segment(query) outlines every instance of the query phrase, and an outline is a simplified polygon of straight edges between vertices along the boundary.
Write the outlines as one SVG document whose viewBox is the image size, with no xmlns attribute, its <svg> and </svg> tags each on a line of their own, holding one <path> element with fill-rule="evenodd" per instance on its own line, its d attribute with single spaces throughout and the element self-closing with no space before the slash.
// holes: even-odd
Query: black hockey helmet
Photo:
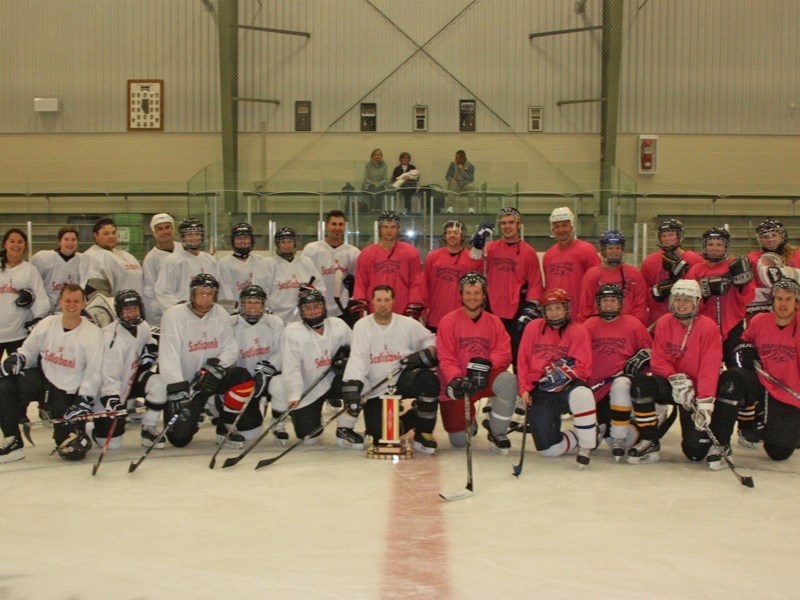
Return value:
<svg viewBox="0 0 800 600">
<path fill-rule="evenodd" d="M 115 312 L 121 323 L 125 328 L 132 329 L 144 321 L 144 308 L 142 299 L 139 293 L 131 289 L 119 291 L 115 297 L 114 302 Z M 139 308 L 139 316 L 125 319 L 123 316 L 124 307 L 133 306 Z"/>
<path fill-rule="evenodd" d="M 219 283 L 213 275 L 206 273 L 199 273 L 192 277 L 190 284 L 190 296 L 193 296 L 195 290 L 200 287 L 207 287 L 215 291 L 215 300 L 219 290 Z"/>
<path fill-rule="evenodd" d="M 87 434 L 79 430 L 73 430 L 68 436 L 56 449 L 57 454 L 63 459 L 72 461 L 76 461 L 84 459 L 89 451 L 92 447 L 92 443 Z"/>
<path fill-rule="evenodd" d="M 658 234 L 659 246 L 664 250 L 673 250 L 682 245 L 685 235 L 685 228 L 681 221 L 676 218 L 667 218 L 661 222 L 658 228 Z M 661 234 L 671 231 L 676 232 L 678 241 L 677 246 L 671 246 L 665 247 L 661 242 Z"/>
<path fill-rule="evenodd" d="M 755 228 L 757 240 L 765 252 L 773 252 L 781 254 L 786 243 L 787 237 L 787 232 L 782 222 L 772 218 L 767 218 Z"/>
<path fill-rule="evenodd" d="M 602 284 L 595 295 L 596 306 L 600 317 L 606 319 L 612 319 L 618 316 L 621 312 L 623 304 L 623 298 L 624 296 L 622 288 L 618 285 L 614 284 Z M 615 310 L 603 310 L 601 306 L 601 302 L 603 298 L 618 298 L 618 308 Z"/>
<path fill-rule="evenodd" d="M 324 296 L 319 290 L 313 289 L 306 289 L 299 294 L 298 303 L 298 307 L 302 320 L 310 327 L 316 329 L 322 326 L 327 315 L 325 300 Z M 306 317 L 304 311 L 304 307 L 318 302 L 322 308 L 321 315 L 316 317 Z"/>
<path fill-rule="evenodd" d="M 230 241 L 233 252 L 234 255 L 241 258 L 246 258 L 252 250 L 254 245 L 254 229 L 249 223 L 243 222 L 232 225 L 230 232 Z M 235 242 L 237 237 L 241 237 L 242 236 L 248 236 L 250 240 L 249 245 L 243 248 L 237 247 Z"/>
<path fill-rule="evenodd" d="M 718 262 L 723 260 L 727 257 L 730 244 L 730 234 L 726 229 L 718 227 L 712 227 L 705 231 L 702 236 L 702 254 L 705 259 L 712 262 Z M 710 257 L 707 251 L 707 243 L 711 240 L 719 240 L 724 242 L 725 248 L 723 255 L 718 257 Z"/>
<path fill-rule="evenodd" d="M 240 293 L 239 298 L 239 311 L 244 320 L 251 324 L 257 323 L 263 315 L 266 307 L 267 294 L 261 286 L 255 284 L 251 284 L 243 289 Z M 261 305 L 261 309 L 248 311 L 245 306 L 245 301 L 249 299 L 255 299 L 260 301 Z"/>
<path fill-rule="evenodd" d="M 297 247 L 297 233 L 292 227 L 283 227 L 278 230 L 274 236 L 274 240 L 276 248 L 277 255 L 287 260 L 291 260 L 295 255 Z M 284 240 L 290 240 L 294 243 L 291 252 L 281 252 L 279 248 L 280 242 Z"/>
<path fill-rule="evenodd" d="M 178 227 L 178 231 L 183 245 L 186 249 L 193 250 L 199 249 L 203 245 L 205 238 L 205 228 L 201 221 L 194 217 L 188 217 L 181 220 Z M 193 233 L 198 232 L 201 234 L 200 241 L 188 243 L 185 238 L 189 233 Z"/>
</svg>

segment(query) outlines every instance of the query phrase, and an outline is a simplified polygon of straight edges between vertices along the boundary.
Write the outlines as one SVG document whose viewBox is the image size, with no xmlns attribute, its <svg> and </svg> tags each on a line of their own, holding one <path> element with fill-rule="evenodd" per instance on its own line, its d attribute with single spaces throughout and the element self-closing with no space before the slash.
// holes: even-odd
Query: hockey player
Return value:
<svg viewBox="0 0 800 600">
<path fill-rule="evenodd" d="M 302 321 L 289 324 L 284 331 L 283 360 L 283 370 L 293 376 L 284 378 L 284 386 L 296 435 L 301 439 L 308 436 L 321 426 L 321 414 L 324 401 L 328 398 L 341 399 L 341 383 L 350 347 L 352 331 L 341 319 L 327 317 L 323 293 L 313 289 L 301 293 L 298 301 L 299 313 Z M 339 446 L 363 450 L 363 437 L 352 429 L 357 419 L 345 412 L 338 418 L 336 436 Z M 319 441 L 320 432 L 303 442 L 309 446 Z M 312 385 L 326 370 L 330 371 L 316 385 Z"/>
<path fill-rule="evenodd" d="M 178 228 L 182 246 L 164 259 L 156 281 L 155 290 L 155 296 L 163 312 L 169 308 L 181 302 L 189 301 L 191 282 L 197 274 L 208 274 L 218 281 L 218 265 L 215 259 L 209 254 L 201 250 L 205 239 L 205 227 L 197 218 L 188 217 L 180 221 Z"/>
<path fill-rule="evenodd" d="M 206 404 L 211 399 L 220 415 L 216 425 L 217 443 L 222 443 L 228 435 L 228 443 L 234 447 L 242 447 L 245 440 L 258 436 L 263 419 L 256 402 L 250 401 L 254 388 L 252 377 L 245 369 L 235 366 L 238 350 L 230 315 L 216 303 L 219 287 L 217 280 L 211 274 L 201 273 L 193 277 L 190 284 L 189 301 L 166 309 L 162 319 L 158 364 L 162 388 L 162 395 L 153 398 L 153 404 L 161 404 L 165 408 L 164 420 L 167 424 L 176 413 L 181 415 L 166 437 L 175 447 L 183 447 L 190 443 L 198 428 L 197 424 Z M 230 431 L 230 426 L 243 409 L 236 431 Z"/>
<path fill-rule="evenodd" d="M 156 363 L 158 351 L 156 340 L 152 337 L 150 326 L 144 319 L 145 312 L 141 296 L 135 290 L 124 290 L 115 295 L 114 306 L 118 319 L 102 329 L 103 343 L 102 381 L 100 391 L 100 403 L 104 411 L 117 411 L 125 409 L 129 400 L 135 398 L 147 398 L 146 390 L 155 383 L 150 381 L 152 374 L 151 369 Z M 101 418 L 95 420 L 92 434 L 96 442 L 102 446 L 111 431 L 113 419 Z M 121 418 L 115 426 L 107 449 L 112 450 L 121 447 L 123 434 L 125 430 L 125 419 Z M 142 444 L 148 445 L 156 435 L 155 422 L 150 421 L 143 424 Z"/>
<path fill-rule="evenodd" d="M 579 322 L 583 322 L 595 313 L 594 297 L 602 284 L 610 283 L 618 285 L 624 292 L 623 314 L 630 314 L 646 324 L 647 318 L 646 300 L 647 292 L 642 274 L 637 268 L 624 263 L 626 239 L 622 233 L 617 230 L 608 230 L 599 239 L 602 264 L 590 268 L 581 282 L 582 296 L 581 304 L 583 312 L 578 317 Z"/>
<path fill-rule="evenodd" d="M 219 260 L 218 265 L 220 285 L 220 299 L 231 308 L 235 308 L 242 290 L 251 285 L 258 270 L 264 268 L 264 258 L 252 253 L 255 242 L 253 227 L 249 223 L 242 222 L 232 225 L 230 232 L 230 241 L 233 253 Z"/>
<path fill-rule="evenodd" d="M 630 315 L 622 315 L 623 293 L 619 286 L 612 284 L 602 284 L 595 297 L 597 315 L 589 318 L 584 324 L 591 337 L 592 361 L 592 370 L 587 382 L 591 386 L 597 406 L 597 421 L 601 428 L 605 428 L 613 456 L 618 460 L 625 455 L 632 407 L 630 392 L 632 378 L 640 369 L 643 362 L 648 362 L 652 345 L 651 338 L 641 321 Z"/>
<path fill-rule="evenodd" d="M 482 397 L 491 396 L 491 408 L 488 437 L 491 449 L 506 456 L 511 446 L 507 433 L 517 398 L 517 377 L 507 369 L 511 362 L 511 349 L 509 337 L 499 317 L 484 310 L 487 286 L 486 278 L 473 271 L 461 277 L 460 284 L 462 306 L 443 317 L 437 330 L 438 377 L 441 386 L 440 407 L 444 427 L 453 446 L 460 448 L 466 446 L 466 427 L 474 428 L 475 403 Z M 467 395 L 471 404 L 471 423 L 465 423 L 464 399 Z"/>
<path fill-rule="evenodd" d="M 10 354 L 18 349 L 27 335 L 27 329 L 48 314 L 50 307 L 47 295 L 39 273 L 33 265 L 25 260 L 28 247 L 27 235 L 21 229 L 11 228 L 4 234 L 0 251 L 0 357 L 4 352 Z"/>
<path fill-rule="evenodd" d="M 581 283 L 588 269 L 601 264 L 600 258 L 594 246 L 588 242 L 575 238 L 574 215 L 569 207 L 558 207 L 553 210 L 549 218 L 552 234 L 556 241 L 545 253 L 542 261 L 545 285 L 551 289 L 558 288 L 563 289 L 572 300 L 571 307 L 571 312 L 576 315 L 584 314 L 581 297 Z"/>
<path fill-rule="evenodd" d="M 90 300 L 94 292 L 98 291 L 112 298 L 120 291 L 126 289 L 133 289 L 141 293 L 143 285 L 143 273 L 140 264 L 131 254 L 116 247 L 117 243 L 117 227 L 112 218 L 101 218 L 94 224 L 93 229 L 94 244 L 84 253 L 80 266 L 80 284 L 85 290 Z"/>
<path fill-rule="evenodd" d="M 53 250 L 41 250 L 32 256 L 30 262 L 38 271 L 41 277 L 48 297 L 50 301 L 51 313 L 57 309 L 60 292 L 64 285 L 71 283 L 80 284 L 80 266 L 83 254 L 76 252 L 78 245 L 78 234 L 76 229 L 70 225 L 60 228 L 57 234 L 58 246 Z"/>
<path fill-rule="evenodd" d="M 652 374 L 639 374 L 634 380 L 631 391 L 636 425 L 641 439 L 628 450 L 628 462 L 635 464 L 651 463 L 659 459 L 660 444 L 655 404 L 675 404 L 679 413 L 682 435 L 682 451 L 690 461 L 700 461 L 705 458 L 712 468 L 721 458 L 714 448 L 709 452 L 710 440 L 703 430 L 709 426 L 722 444 L 728 444 L 733 421 L 736 417 L 736 407 L 725 403 L 714 403 L 722 358 L 722 346 L 719 330 L 712 320 L 698 313 L 702 290 L 696 280 L 680 279 L 672 285 L 669 303 L 670 314 L 662 316 L 655 325 L 651 365 Z"/>
<path fill-rule="evenodd" d="M 164 260 L 172 254 L 182 250 L 182 245 L 174 240 L 174 219 L 169 213 L 159 213 L 153 215 L 150 222 L 150 227 L 155 239 L 155 245 L 147 254 L 142 263 L 144 282 L 142 293 L 142 298 L 148 322 L 151 326 L 159 326 L 163 310 L 156 297 L 155 290 L 158 279 Z"/>
<path fill-rule="evenodd" d="M 773 461 L 787 460 L 800 444 L 800 319 L 797 311 L 800 298 L 800 283 L 790 278 L 781 278 L 771 286 L 772 312 L 757 314 L 751 319 L 736 353 L 740 367 L 726 370 L 720 376 L 717 403 L 736 404 L 746 409 L 739 412 L 739 444 L 755 449 L 762 440 L 765 452 Z M 757 363 L 762 372 L 756 372 Z"/>
<path fill-rule="evenodd" d="M 520 343 L 519 390 L 522 401 L 530 412 L 528 418 L 536 448 L 543 457 L 556 457 L 577 449 L 577 462 L 582 466 L 589 465 L 591 454 L 597 443 L 597 424 L 594 398 L 586 383 L 592 371 L 592 354 L 590 334 L 585 326 L 570 321 L 570 298 L 563 289 L 549 289 L 544 292 L 541 302 L 545 318 L 527 327 Z M 561 414 L 567 410 L 574 418 L 574 429 L 561 432 Z"/>
<path fill-rule="evenodd" d="M 311 260 L 304 256 L 296 256 L 297 246 L 297 235 L 294 229 L 283 226 L 274 236 L 276 255 L 267 259 L 263 264 L 262 274 L 253 281 L 262 286 L 267 293 L 270 310 L 287 324 L 300 320 L 297 298 L 301 288 L 311 287 L 317 289 L 324 296 L 327 290 L 321 272 Z"/>
<path fill-rule="evenodd" d="M 233 317 L 235 338 L 239 349 L 236 365 L 247 370 L 254 380 L 254 391 L 251 403 L 263 401 L 265 414 L 267 404 L 272 400 L 272 418 L 274 423 L 288 409 L 288 403 L 281 373 L 284 323 L 279 317 L 266 313 L 267 297 L 265 291 L 259 285 L 251 284 L 243 289 L 239 295 L 239 314 Z M 289 438 L 282 421 L 272 430 L 276 441 L 283 446 Z"/>
<path fill-rule="evenodd" d="M 326 215 L 325 224 L 325 236 L 323 240 L 308 243 L 303 250 L 303 255 L 312 261 L 320 271 L 325 285 L 326 308 L 329 315 L 341 317 L 352 326 L 354 322 L 350 317 L 351 313 L 345 310 L 354 291 L 356 266 L 361 251 L 354 246 L 345 242 L 346 221 L 345 213 L 340 210 L 332 210 Z"/>
<path fill-rule="evenodd" d="M 378 285 L 390 285 L 395 293 L 394 312 L 419 319 L 425 307 L 422 300 L 421 279 L 421 260 L 419 251 L 413 246 L 400 240 L 400 217 L 395 211 L 384 211 L 377 217 L 379 240 L 363 250 L 357 263 L 354 296 L 355 302 L 351 304 L 350 310 L 356 312 L 363 311 L 365 307 L 371 312 L 369 304 L 374 288 Z"/>
<path fill-rule="evenodd" d="M 782 223 L 773 218 L 767 218 L 756 227 L 756 238 L 760 246 L 760 250 L 753 250 L 748 255 L 753 271 L 758 275 L 755 281 L 754 297 L 747 308 L 747 317 L 771 310 L 772 298 L 770 292 L 771 286 L 776 277 L 770 275 L 769 269 L 787 267 L 800 268 L 800 249 L 788 243 L 787 231 Z"/>
<path fill-rule="evenodd" d="M 0 369 L 0 424 L 4 437 L 0 452 L 0 462 L 7 462 L 24 458 L 23 445 L 18 423 L 30 400 L 43 401 L 50 418 L 74 418 L 93 411 L 100 386 L 103 348 L 101 330 L 80 315 L 86 304 L 84 292 L 78 285 L 69 284 L 62 288 L 60 302 L 61 314 L 47 317 L 38 323 L 20 348 L 6 357 Z M 81 428 L 64 422 L 53 426 L 53 438 L 61 458 L 76 460 L 84 458 L 92 444 Z"/>
<path fill-rule="evenodd" d="M 702 262 L 702 257 L 698 253 L 683 248 L 685 229 L 683 225 L 677 218 L 667 218 L 659 225 L 657 235 L 660 249 L 648 255 L 642 263 L 640 269 L 648 290 L 647 297 L 647 303 L 648 315 L 646 324 L 650 329 L 660 317 L 669 312 L 667 303 L 672 285 L 679 279 L 685 275 L 689 268 L 694 264 Z"/>
<path fill-rule="evenodd" d="M 470 253 L 464 250 L 465 224 L 457 220 L 449 220 L 443 224 L 442 236 L 445 246 L 428 253 L 423 267 L 422 284 L 422 303 L 428 307 L 426 326 L 434 332 L 443 316 L 461 306 L 461 296 L 459 286 L 460 279 L 468 272 L 480 272 L 482 268 L 481 261 L 471 258 Z"/>
<path fill-rule="evenodd" d="M 521 238 L 522 219 L 521 214 L 515 207 L 503 207 L 498 213 L 498 224 L 500 239 L 488 243 L 485 249 L 487 266 L 486 277 L 489 283 L 487 290 L 489 311 L 501 318 L 511 341 L 513 363 L 517 365 L 517 352 L 520 341 L 522 330 L 527 322 L 540 316 L 539 301 L 543 291 L 543 282 L 539 258 L 534 248 Z M 473 237 L 473 246 L 479 249 L 474 243 L 480 244 L 479 238 Z"/>
<path fill-rule="evenodd" d="M 363 390 L 372 388 L 402 364 L 405 368 L 397 379 L 391 382 L 403 398 L 416 398 L 415 405 L 400 418 L 402 433 L 414 429 L 414 448 L 428 454 L 434 454 L 438 444 L 433 436 L 438 408 L 439 382 L 432 368 L 436 366 L 435 336 L 414 319 L 393 313 L 394 292 L 388 284 L 374 287 L 371 303 L 374 309 L 373 314 L 357 322 L 353 331 L 351 352 L 343 378 L 342 394 L 349 413 L 356 418 L 361 408 L 360 399 Z M 374 395 L 367 400 L 364 410 L 366 432 L 376 443 L 381 436 L 382 394 L 386 393 L 384 386 L 375 390 Z"/>
<path fill-rule="evenodd" d="M 749 260 L 744 256 L 737 259 L 729 259 L 730 232 L 722 228 L 712 227 L 704 232 L 702 254 L 704 261 L 693 265 L 685 275 L 686 279 L 693 279 L 699 282 L 703 298 L 699 313 L 712 319 L 718 326 L 723 342 L 723 357 L 728 368 L 736 366 L 733 349 L 739 344 L 744 327 L 744 321 L 747 304 L 752 300 L 754 291 L 753 274 Z"/>
</svg>

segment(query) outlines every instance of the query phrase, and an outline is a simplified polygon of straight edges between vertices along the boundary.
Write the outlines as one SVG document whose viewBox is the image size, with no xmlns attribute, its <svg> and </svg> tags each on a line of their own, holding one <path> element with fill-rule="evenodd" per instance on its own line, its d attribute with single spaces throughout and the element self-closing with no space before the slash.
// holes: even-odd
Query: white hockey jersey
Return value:
<svg viewBox="0 0 800 600">
<path fill-rule="evenodd" d="M 134 290 L 141 294 L 143 287 L 143 274 L 141 266 L 135 258 L 127 252 L 117 248 L 107 250 L 94 243 L 84 254 L 80 264 L 80 284 L 84 289 L 89 280 L 97 279 L 107 281 L 111 288 L 111 296 L 113 297 L 120 291 L 130 289 Z"/>
<path fill-rule="evenodd" d="M 219 300 L 230 300 L 238 303 L 240 292 L 252 283 L 255 274 L 258 269 L 263 267 L 263 263 L 266 259 L 260 256 L 251 253 L 244 262 L 232 255 L 227 256 L 219 260 L 219 277 L 220 289 Z"/>
<path fill-rule="evenodd" d="M 142 264 L 143 272 L 143 285 L 142 296 L 145 313 L 145 317 L 150 325 L 155 326 L 160 325 L 161 317 L 163 313 L 163 309 L 158 302 L 155 292 L 155 288 L 164 260 L 172 254 L 183 249 L 180 243 L 175 242 L 175 246 L 171 252 L 159 249 L 157 246 L 151 249 L 145 257 Z"/>
<path fill-rule="evenodd" d="M 42 250 L 33 255 L 30 262 L 38 271 L 42 279 L 51 307 L 51 312 L 58 308 L 58 299 L 62 288 L 68 284 L 80 285 L 80 267 L 83 257 L 83 253 L 75 253 L 67 261 L 57 250 Z"/>
<path fill-rule="evenodd" d="M 231 317 L 238 349 L 236 364 L 246 369 L 252 376 L 256 363 L 263 361 L 268 361 L 280 371 L 283 365 L 282 350 L 284 327 L 283 321 L 275 315 L 266 314 L 255 324 L 250 324 L 238 314 Z"/>
<path fill-rule="evenodd" d="M 324 295 L 329 316 L 341 316 L 342 311 L 334 300 L 336 272 L 340 272 L 342 276 L 355 274 L 356 264 L 360 250 L 349 244 L 342 244 L 334 248 L 323 239 L 306 245 L 303 251 L 303 257 L 307 258 L 313 262 L 319 270 L 325 285 Z M 342 307 L 346 306 L 351 297 L 343 286 L 338 297 Z"/>
<path fill-rule="evenodd" d="M 267 293 L 269 309 L 288 324 L 300 320 L 298 308 L 299 289 L 301 285 L 307 283 L 314 277 L 312 285 L 324 295 L 326 291 L 325 284 L 319 269 L 307 258 L 303 256 L 297 256 L 290 262 L 278 256 L 265 259 L 263 267 L 253 282 L 263 287 Z"/>
<path fill-rule="evenodd" d="M 140 358 L 144 347 L 148 344 L 156 344 L 155 339 L 151 335 L 151 327 L 145 320 L 136 327 L 136 337 L 116 320 L 102 329 L 104 348 L 100 397 L 117 395 L 124 403 L 128 398 L 140 365 Z"/>
<path fill-rule="evenodd" d="M 24 339 L 27 334 L 24 324 L 32 319 L 46 316 L 50 309 L 49 300 L 40 276 L 36 268 L 25 260 L 13 267 L 6 267 L 0 274 L 0 342 L 6 342 Z M 22 289 L 31 290 L 35 299 L 33 305 L 29 308 L 16 307 L 15 302 L 18 298 L 18 292 Z"/>
<path fill-rule="evenodd" d="M 156 298 L 163 311 L 182 301 L 188 301 L 190 297 L 190 283 L 195 274 L 206 273 L 212 275 L 219 281 L 218 263 L 210 254 L 201 251 L 196 255 L 182 248 L 175 251 L 163 261 L 155 287 Z"/>
</svg>

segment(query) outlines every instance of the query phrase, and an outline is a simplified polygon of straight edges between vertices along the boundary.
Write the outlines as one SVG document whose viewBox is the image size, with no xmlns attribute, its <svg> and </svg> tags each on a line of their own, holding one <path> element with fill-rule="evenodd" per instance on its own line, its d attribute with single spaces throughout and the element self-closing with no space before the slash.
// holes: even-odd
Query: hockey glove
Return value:
<svg viewBox="0 0 800 600">
<path fill-rule="evenodd" d="M 31 307 L 35 301 L 35 297 L 32 291 L 28 289 L 20 289 L 18 292 L 18 296 L 14 302 L 16 306 L 26 309 Z"/>
<path fill-rule="evenodd" d="M 709 397 L 707 398 L 698 398 L 696 402 L 696 411 L 694 411 L 693 418 L 695 428 L 700 431 L 706 430 L 711 424 L 712 415 L 714 408 L 714 397 Z"/>
<path fill-rule="evenodd" d="M 764 286 L 769 287 L 781 276 L 780 268 L 784 266 L 784 261 L 780 255 L 773 253 L 764 253 L 758 258 L 757 269 L 759 278 Z"/>
<path fill-rule="evenodd" d="M 115 395 L 105 396 L 100 398 L 100 401 L 104 408 L 108 412 L 114 412 L 124 410 L 125 406 L 122 402 L 119 396 Z"/>
<path fill-rule="evenodd" d="M 755 365 L 759 360 L 758 349 L 752 344 L 744 342 L 737 345 L 734 349 L 734 359 L 736 366 L 751 370 L 755 370 Z"/>
<path fill-rule="evenodd" d="M 221 366 L 218 358 L 209 358 L 201 369 L 195 374 L 191 384 L 191 389 L 199 393 L 210 394 L 215 393 L 226 374 L 226 368 Z"/>
<path fill-rule="evenodd" d="M 753 280 L 754 275 L 750 261 L 746 256 L 739 256 L 730 263 L 728 275 L 733 285 L 740 288 L 746 285 Z"/>
<path fill-rule="evenodd" d="M 140 355 L 140 369 L 142 371 L 151 369 L 156 363 L 158 356 L 158 349 L 156 344 L 146 344 L 143 348 Z"/>
<path fill-rule="evenodd" d="M 74 419 L 91 413 L 93 409 L 93 399 L 88 396 L 79 396 L 77 401 L 68 407 L 63 416 L 65 420 L 70 421 Z"/>
<path fill-rule="evenodd" d="M 557 360 L 546 366 L 543 377 L 539 380 L 539 390 L 546 392 L 560 392 L 570 385 L 574 380 L 578 379 L 577 373 L 572 369 L 576 361 L 571 357 L 566 357 Z"/>
<path fill-rule="evenodd" d="M 405 367 L 412 370 L 415 369 L 436 367 L 438 365 L 438 361 L 435 352 L 432 348 L 424 348 L 401 359 L 400 364 Z"/>
<path fill-rule="evenodd" d="M 448 397 L 454 400 L 464 399 L 466 395 L 470 395 L 471 386 L 468 380 L 464 378 L 453 378 L 448 384 L 446 392 Z"/>
<path fill-rule="evenodd" d="M 185 381 L 177 383 L 167 384 L 166 391 L 167 396 L 166 400 L 169 411 L 174 415 L 178 415 L 178 419 L 184 421 L 188 421 L 191 417 L 190 405 L 192 397 L 190 393 L 190 385 Z"/>
<path fill-rule="evenodd" d="M 466 374 L 468 382 L 473 390 L 480 390 L 484 388 L 488 385 L 488 376 L 492 366 L 491 361 L 485 358 L 477 357 L 473 357 L 468 361 L 466 368 Z"/>
<path fill-rule="evenodd" d="M 349 380 L 342 383 L 342 397 L 347 413 L 353 417 L 358 417 L 359 414 L 362 408 L 361 399 L 361 395 L 363 387 L 363 382 L 356 380 Z"/>
<path fill-rule="evenodd" d="M 541 318 L 542 314 L 538 303 L 534 301 L 528 301 L 521 310 L 521 313 L 517 320 L 517 327 L 520 332 L 523 331 L 527 324 L 534 319 Z"/>
<path fill-rule="evenodd" d="M 24 323 L 24 326 L 28 335 L 32 332 L 34 328 L 43 318 L 44 317 L 39 317 L 41 318 L 35 318 L 31 320 Z"/>
<path fill-rule="evenodd" d="M 260 398 L 266 396 L 270 380 L 276 375 L 278 374 L 278 370 L 273 364 L 268 361 L 259 361 L 254 368 L 254 380 L 255 384 L 254 389 L 253 398 Z"/>
<path fill-rule="evenodd" d="M 355 278 L 353 274 L 348 274 L 343 277 L 342 282 L 343 287 L 347 290 L 349 298 L 350 296 L 351 298 L 353 293 L 355 284 Z"/>
<path fill-rule="evenodd" d="M 684 260 L 680 259 L 674 251 L 665 251 L 662 256 L 662 268 L 667 271 L 671 279 L 676 280 L 681 278 L 685 274 L 689 267 L 688 263 Z"/>
<path fill-rule="evenodd" d="M 470 241 L 471 248 L 470 253 L 470 257 L 476 260 L 480 259 L 483 255 L 484 249 L 488 240 L 490 239 L 495 227 L 494 223 L 489 221 L 485 221 L 478 226 Z"/>
<path fill-rule="evenodd" d="M 368 305 L 366 301 L 361 299 L 351 299 L 348 303 L 346 307 L 346 311 L 356 316 L 357 319 L 359 319 L 366 315 L 368 311 Z"/>
<path fill-rule="evenodd" d="M 674 284 L 674 280 L 670 279 L 663 279 L 651 288 L 651 293 L 654 299 L 660 302 L 668 300 L 672 288 Z"/>
<path fill-rule="evenodd" d="M 350 345 L 343 345 L 338 348 L 331 361 L 332 372 L 337 376 L 341 376 L 344 372 L 350 355 Z"/>
<path fill-rule="evenodd" d="M 0 366 L 0 372 L 4 378 L 6 377 L 18 375 L 24 367 L 26 362 L 25 356 L 17 352 L 11 354 L 4 360 Z"/>
<path fill-rule="evenodd" d="M 668 379 L 672 388 L 672 397 L 674 402 L 679 405 L 690 411 L 695 398 L 694 383 L 684 373 L 678 373 L 669 376 Z"/>
<path fill-rule="evenodd" d="M 651 349 L 647 348 L 643 348 L 638 351 L 626 361 L 623 367 L 623 374 L 634 377 L 650 364 L 651 354 Z"/>
<path fill-rule="evenodd" d="M 699 281 L 702 297 L 706 299 L 712 296 L 721 296 L 725 294 L 729 288 L 730 282 L 726 276 L 703 277 Z"/>
<path fill-rule="evenodd" d="M 422 304 L 418 303 L 409 303 L 404 311 L 404 315 L 412 318 L 418 322 L 425 308 Z"/>
<path fill-rule="evenodd" d="M 160 340 L 161 330 L 159 326 L 153 326 L 150 331 L 151 335 L 151 336 L 154 340 L 157 346 Z"/>
</svg>

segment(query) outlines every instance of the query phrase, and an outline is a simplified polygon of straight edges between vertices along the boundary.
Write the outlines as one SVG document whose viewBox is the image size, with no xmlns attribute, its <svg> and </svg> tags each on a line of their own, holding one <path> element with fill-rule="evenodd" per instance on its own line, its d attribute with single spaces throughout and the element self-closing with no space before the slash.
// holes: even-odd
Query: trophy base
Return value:
<svg viewBox="0 0 800 600">
<path fill-rule="evenodd" d="M 413 447 L 405 441 L 400 441 L 397 443 L 380 443 L 374 444 L 367 449 L 367 458 L 374 459 L 392 459 L 396 458 L 401 460 L 410 459 L 414 457 Z"/>
</svg>

